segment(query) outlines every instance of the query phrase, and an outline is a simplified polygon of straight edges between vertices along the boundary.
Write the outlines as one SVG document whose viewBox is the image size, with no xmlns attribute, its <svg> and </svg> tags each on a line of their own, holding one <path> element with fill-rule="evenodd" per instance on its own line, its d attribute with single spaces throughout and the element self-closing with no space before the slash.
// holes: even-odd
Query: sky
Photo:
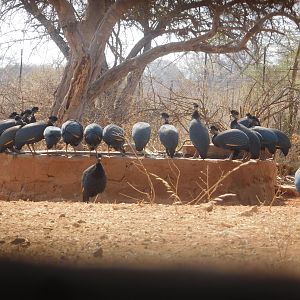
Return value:
<svg viewBox="0 0 300 300">
<path fill-rule="evenodd" d="M 38 65 L 43 64 L 61 63 L 63 60 L 63 56 L 58 48 L 52 40 L 42 39 L 38 45 L 33 39 L 38 33 L 26 27 L 25 20 L 21 15 L 16 15 L 11 19 L 9 20 L 0 27 L 0 66 L 4 66 L 10 63 L 20 63 L 21 55 L 21 49 L 23 53 L 23 64 L 34 64 Z"/>
</svg>

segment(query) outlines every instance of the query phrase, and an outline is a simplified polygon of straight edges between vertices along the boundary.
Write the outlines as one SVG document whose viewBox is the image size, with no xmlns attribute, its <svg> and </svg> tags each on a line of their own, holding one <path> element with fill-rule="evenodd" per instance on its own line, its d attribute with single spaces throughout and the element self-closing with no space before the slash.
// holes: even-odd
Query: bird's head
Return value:
<svg viewBox="0 0 300 300">
<path fill-rule="evenodd" d="M 15 118 L 18 114 L 18 113 L 14 111 L 15 112 L 12 112 L 9 116 L 9 118 Z"/>
<path fill-rule="evenodd" d="M 39 107 L 36 106 L 31 109 L 31 113 L 33 113 L 33 114 L 39 111 Z"/>
<path fill-rule="evenodd" d="M 198 104 L 194 102 L 193 105 L 193 107 L 196 111 L 199 107 L 199 105 Z"/>
<path fill-rule="evenodd" d="M 237 110 L 232 110 L 231 109 L 230 114 L 233 119 L 238 119 L 239 113 Z"/>
<path fill-rule="evenodd" d="M 249 119 L 250 118 L 252 117 L 251 113 L 246 113 L 246 115 Z"/>
<path fill-rule="evenodd" d="M 199 114 L 198 110 L 195 110 L 192 115 L 192 118 L 195 119 L 199 119 L 200 118 L 200 114 Z"/>
<path fill-rule="evenodd" d="M 48 121 L 48 123 L 54 124 L 58 119 L 56 116 L 51 116 L 53 115 L 49 116 Z"/>
<path fill-rule="evenodd" d="M 102 156 L 102 154 L 97 152 L 96 155 L 96 162 L 97 164 L 101 164 Z"/>
<path fill-rule="evenodd" d="M 169 123 L 168 118 L 169 120 L 169 115 L 167 113 L 163 112 L 162 114 L 161 112 L 161 116 L 164 121 L 165 124 L 168 124 Z"/>
<path fill-rule="evenodd" d="M 251 116 L 252 124 L 252 126 L 260 126 L 261 124 L 259 120 L 256 116 Z"/>
<path fill-rule="evenodd" d="M 212 125 L 210 128 L 210 130 L 211 134 L 216 135 L 214 134 L 218 134 L 219 130 L 216 126 Z"/>
</svg>

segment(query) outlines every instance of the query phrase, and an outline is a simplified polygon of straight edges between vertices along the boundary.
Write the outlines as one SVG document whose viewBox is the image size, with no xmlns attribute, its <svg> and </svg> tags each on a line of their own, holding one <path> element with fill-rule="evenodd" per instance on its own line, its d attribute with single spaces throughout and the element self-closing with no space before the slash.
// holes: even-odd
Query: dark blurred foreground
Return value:
<svg viewBox="0 0 300 300">
<path fill-rule="evenodd" d="M 55 299 L 59 298 L 70 299 L 143 299 L 147 298 L 156 299 L 165 299 L 169 298 L 176 299 L 230 299 L 300 299 L 300 279 L 286 275 L 276 275 L 257 273 L 232 272 L 218 271 L 209 269 L 157 268 L 104 267 L 98 268 L 82 267 L 60 266 L 3 260 L 0 260 L 0 282 L 2 299 L 24 298 L 29 299 Z"/>
</svg>

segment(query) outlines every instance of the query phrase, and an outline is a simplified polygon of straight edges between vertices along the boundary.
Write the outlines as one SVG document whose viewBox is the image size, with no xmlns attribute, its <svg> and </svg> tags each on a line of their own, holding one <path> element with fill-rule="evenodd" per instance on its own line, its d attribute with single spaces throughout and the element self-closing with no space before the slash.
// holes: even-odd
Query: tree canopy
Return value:
<svg viewBox="0 0 300 300">
<path fill-rule="evenodd" d="M 25 0 L 7 0 L 1 2 L 0 11 L 2 20 L 12 13 L 17 10 L 23 10 L 27 13 L 30 24 L 43 30 L 52 39 L 63 54 L 67 61 L 64 74 L 56 91 L 51 113 L 58 115 L 61 122 L 72 117 L 79 120 L 83 117 L 87 103 L 92 104 L 96 100 L 108 102 L 107 109 L 108 113 L 115 121 L 120 120 L 124 106 L 130 100 L 147 65 L 156 59 L 171 53 L 190 51 L 212 53 L 232 53 L 244 51 L 251 55 L 255 50 L 257 38 L 284 34 L 283 27 L 292 24 L 299 27 L 299 6 L 296 0 L 281 1 L 277 0 L 250 0 L 246 1 L 236 0 L 172 0 L 150 0 L 146 1 L 128 0 L 76 0 L 72 1 L 60 0 L 39 1 Z M 132 30 L 133 43 L 126 44 L 125 32 Z"/>
</svg>

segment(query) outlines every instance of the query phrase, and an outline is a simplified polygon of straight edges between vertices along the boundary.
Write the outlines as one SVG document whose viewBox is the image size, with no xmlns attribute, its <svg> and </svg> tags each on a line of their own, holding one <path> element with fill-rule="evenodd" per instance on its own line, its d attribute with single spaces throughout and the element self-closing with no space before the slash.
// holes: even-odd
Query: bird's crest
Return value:
<svg viewBox="0 0 300 300">
<path fill-rule="evenodd" d="M 210 130 L 215 131 L 219 131 L 219 130 L 216 126 L 212 125 L 210 128 Z"/>
<path fill-rule="evenodd" d="M 38 111 L 39 111 L 39 107 L 35 106 L 31 109 L 32 114 L 33 113 L 34 113 Z"/>
<path fill-rule="evenodd" d="M 169 117 L 169 115 L 167 113 L 163 112 L 162 114 L 161 112 L 161 117 L 164 119 L 168 119 Z"/>
<path fill-rule="evenodd" d="M 48 117 L 49 121 L 53 122 L 53 123 L 57 121 L 59 119 L 55 116 L 51 116 L 53 115 L 49 116 L 49 119 Z"/>
<path fill-rule="evenodd" d="M 236 110 L 232 110 L 230 111 L 231 115 L 233 115 L 238 116 L 239 114 L 240 113 Z"/>
</svg>

